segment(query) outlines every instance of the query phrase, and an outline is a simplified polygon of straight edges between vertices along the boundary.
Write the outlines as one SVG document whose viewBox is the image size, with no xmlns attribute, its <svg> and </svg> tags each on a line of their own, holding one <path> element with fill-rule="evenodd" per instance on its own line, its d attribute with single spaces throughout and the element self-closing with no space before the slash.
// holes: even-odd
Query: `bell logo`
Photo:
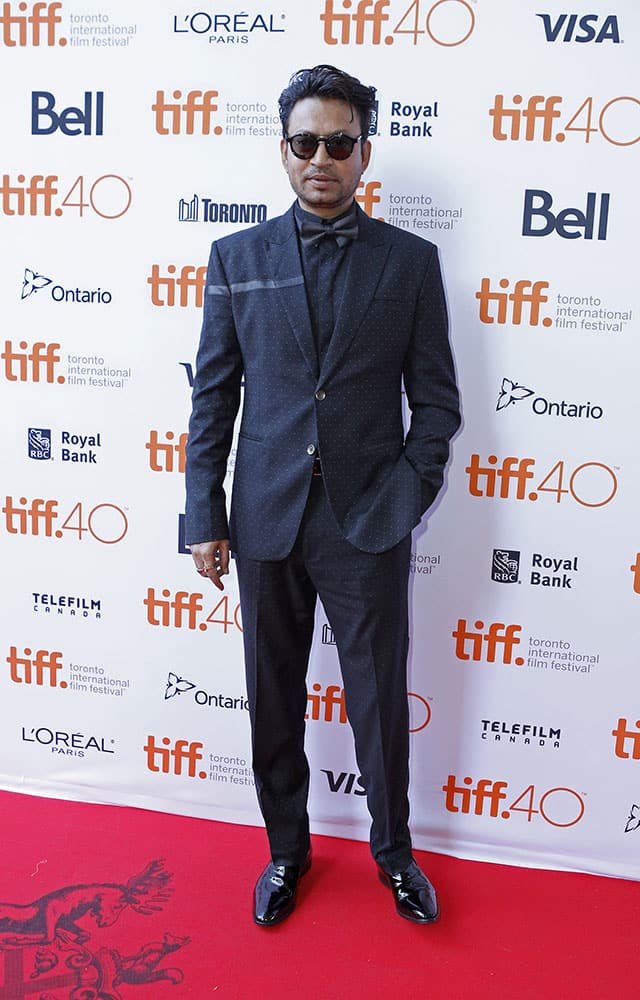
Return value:
<svg viewBox="0 0 640 1000">
<path fill-rule="evenodd" d="M 165 100 L 165 92 L 159 90 L 156 94 L 156 102 L 151 106 L 155 114 L 155 129 L 159 135 L 180 134 L 194 135 L 197 120 L 199 124 L 199 135 L 220 135 L 224 131 L 220 125 L 212 126 L 212 114 L 219 109 L 213 99 L 219 96 L 218 90 L 208 90 L 204 92 L 197 90 L 189 92 L 184 103 L 180 103 L 183 96 L 182 91 L 176 90 L 172 92 L 173 102 Z"/>
<path fill-rule="evenodd" d="M 29 352 L 29 344 L 23 340 L 18 343 L 19 350 L 15 350 L 12 341 L 6 340 L 4 346 L 4 351 L 0 354 L 0 358 L 4 361 L 4 373 L 6 380 L 14 382 L 43 382 L 63 384 L 65 380 L 64 375 L 56 375 L 56 368 L 60 360 L 59 350 L 61 345 L 57 343 L 34 342 Z"/>
<path fill-rule="evenodd" d="M 520 325 L 524 322 L 530 326 L 538 326 L 541 320 L 543 327 L 550 327 L 554 321 L 549 317 L 540 318 L 540 306 L 548 301 L 548 296 L 543 293 L 550 287 L 547 281 L 531 281 L 526 279 L 516 280 L 513 292 L 506 293 L 510 283 L 509 278 L 501 278 L 498 283 L 503 292 L 491 290 L 491 278 L 484 277 L 481 281 L 481 289 L 474 295 L 479 301 L 479 320 L 487 325 L 496 322 L 500 325 L 508 324 Z M 528 321 L 523 320 L 524 306 L 527 306 Z M 490 308 L 491 302 L 496 304 L 495 315 Z"/>
<path fill-rule="evenodd" d="M 52 3 L 36 2 L 32 6 L 28 15 L 29 5 L 25 2 L 21 2 L 16 5 L 5 1 L 2 6 L 2 12 L 0 16 L 0 25 L 2 25 L 2 36 L 4 45 L 11 47 L 39 46 L 43 44 L 49 46 L 58 45 L 62 47 L 67 46 L 67 39 L 63 37 L 56 38 L 57 27 L 63 21 L 59 13 L 62 8 L 62 4 L 58 2 Z M 13 12 L 15 5 L 20 11 L 19 15 Z"/>
<path fill-rule="evenodd" d="M 547 43 L 556 41 L 584 43 L 591 42 L 600 43 L 607 40 L 619 45 L 620 39 L 617 17 L 613 15 L 604 16 L 603 22 L 598 24 L 602 15 L 596 14 L 588 14 L 580 16 L 575 13 L 569 14 L 563 13 L 556 16 L 552 23 L 552 15 L 539 13 L 535 15 L 542 20 Z"/>
<path fill-rule="evenodd" d="M 374 217 L 373 211 L 375 205 L 381 203 L 381 198 L 378 193 L 383 185 L 378 181 L 369 181 L 365 182 L 361 180 L 359 184 L 355 195 L 355 199 L 366 214 L 370 217 Z M 380 220 L 384 221 L 381 216 L 375 216 Z"/>
<path fill-rule="evenodd" d="M 58 113 L 54 109 L 56 98 L 51 92 L 36 91 L 32 93 L 31 114 L 31 131 L 33 135 L 50 135 L 59 129 L 65 136 L 75 136 L 81 134 L 103 136 L 104 91 L 97 91 L 95 95 L 95 122 L 93 112 L 93 96 L 91 92 L 84 92 L 84 108 L 69 106 Z"/>
<path fill-rule="evenodd" d="M 636 594 L 640 594 L 640 551 L 636 555 L 636 559 L 635 563 L 630 566 L 630 570 L 633 575 L 633 589 Z"/>
<path fill-rule="evenodd" d="M 151 430 L 149 439 L 144 446 L 149 452 L 149 468 L 155 472 L 175 472 L 184 473 L 186 461 L 186 447 L 189 433 L 185 432 L 179 435 L 177 443 L 173 443 L 175 436 L 171 431 L 165 432 L 166 442 L 160 442 L 158 430 Z"/>
<path fill-rule="evenodd" d="M 18 656 L 17 647 L 11 645 L 9 655 L 6 659 L 10 667 L 10 675 L 12 682 L 19 684 L 34 685 L 41 687 L 59 688 L 64 689 L 68 687 L 68 681 L 60 680 L 58 675 L 63 668 L 61 651 L 36 650 L 35 656 L 30 648 L 24 648 L 22 656 Z"/>
<path fill-rule="evenodd" d="M 525 662 L 524 658 L 519 656 L 512 660 L 513 649 L 521 642 L 519 635 L 523 626 L 515 624 L 492 623 L 485 634 L 482 630 L 486 627 L 482 620 L 475 621 L 474 628 L 480 631 L 472 631 L 468 629 L 466 619 L 458 619 L 457 628 L 451 633 L 455 641 L 455 654 L 458 659 L 465 661 L 472 660 L 478 662 L 482 660 L 483 648 L 483 642 L 485 647 L 485 660 L 489 663 L 495 663 L 498 646 L 501 646 L 501 662 L 506 665 L 513 663 L 517 666 L 522 666 Z"/>
<path fill-rule="evenodd" d="M 640 728 L 636 730 L 629 729 L 627 720 L 623 718 L 619 718 L 617 728 L 612 731 L 612 735 L 615 737 L 615 754 L 618 758 L 627 759 L 640 760 Z M 640 720 L 635 720 L 635 726 L 640 727 Z"/>
<path fill-rule="evenodd" d="M 610 194 L 605 192 L 600 195 L 599 211 L 597 207 L 597 193 L 588 192 L 586 207 L 584 212 L 576 208 L 566 208 L 555 215 L 551 210 L 553 200 L 551 194 L 544 190 L 527 189 L 525 192 L 522 231 L 522 236 L 545 237 L 554 232 L 563 239 L 579 239 L 582 235 L 585 240 L 593 240 L 597 220 L 597 240 L 606 240 L 608 221 Z M 539 220 L 538 225 L 534 227 L 534 216 Z"/>
<path fill-rule="evenodd" d="M 202 750 L 204 745 L 200 742 L 191 742 L 181 739 L 172 742 L 170 738 L 164 736 L 160 741 L 162 745 L 157 745 L 154 735 L 149 735 L 143 749 L 147 755 L 147 769 L 155 773 L 170 774 L 179 776 L 184 775 L 191 778 L 207 779 L 207 771 L 197 770 L 197 762 L 203 760 Z"/>
<path fill-rule="evenodd" d="M 153 264 L 151 274 L 146 280 L 151 288 L 151 300 L 154 306 L 174 307 L 176 303 L 176 287 L 179 291 L 179 300 L 177 304 L 181 307 L 192 305 L 198 308 L 202 308 L 207 269 L 206 265 L 197 268 L 188 264 L 181 268 L 179 277 L 173 277 L 176 273 L 177 269 L 175 265 L 167 265 L 168 276 L 161 276 L 159 265 Z M 164 295 L 160 294 L 164 289 Z"/>
</svg>

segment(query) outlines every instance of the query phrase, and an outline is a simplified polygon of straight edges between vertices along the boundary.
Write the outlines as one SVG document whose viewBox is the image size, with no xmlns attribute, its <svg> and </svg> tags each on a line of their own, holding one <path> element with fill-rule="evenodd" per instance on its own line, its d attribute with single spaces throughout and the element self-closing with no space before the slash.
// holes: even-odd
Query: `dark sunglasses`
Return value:
<svg viewBox="0 0 640 1000">
<path fill-rule="evenodd" d="M 354 137 L 339 132 L 328 136 L 318 136 L 308 132 L 301 132 L 291 136 L 286 136 L 285 140 L 289 145 L 293 154 L 298 158 L 309 161 L 315 154 L 320 142 L 324 142 L 326 150 L 331 158 L 337 160 L 345 160 L 351 156 L 354 146 L 363 136 Z"/>
</svg>

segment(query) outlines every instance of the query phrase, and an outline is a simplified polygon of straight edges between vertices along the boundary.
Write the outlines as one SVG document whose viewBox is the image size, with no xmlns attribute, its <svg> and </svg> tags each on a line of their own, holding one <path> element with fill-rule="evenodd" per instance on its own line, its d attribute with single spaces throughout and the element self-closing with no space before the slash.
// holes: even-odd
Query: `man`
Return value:
<svg viewBox="0 0 640 1000">
<path fill-rule="evenodd" d="M 413 235 L 368 218 L 354 202 L 354 193 L 370 159 L 369 129 L 376 91 L 334 67 L 323 65 L 295 73 L 280 98 L 282 163 L 298 200 L 285 215 L 212 244 L 188 442 L 186 535 L 197 570 L 221 590 L 231 548 L 236 557 L 242 610 L 255 784 L 271 847 L 271 860 L 255 886 L 255 923 L 268 927 L 287 917 L 294 908 L 298 882 L 311 863 L 307 801 L 309 769 L 304 751 L 305 679 L 318 595 L 335 635 L 358 762 L 372 819 L 370 843 L 381 880 L 392 889 L 399 915 L 420 923 L 432 923 L 440 914 L 434 890 L 412 857 L 408 821 L 407 594 L 411 532 L 441 488 L 450 438 L 459 425 L 458 399 L 447 335 L 446 308 L 435 246 Z M 223 484 L 243 377 L 244 398 L 228 527 Z M 409 431 L 403 434 L 402 383 L 412 412 Z"/>
</svg>

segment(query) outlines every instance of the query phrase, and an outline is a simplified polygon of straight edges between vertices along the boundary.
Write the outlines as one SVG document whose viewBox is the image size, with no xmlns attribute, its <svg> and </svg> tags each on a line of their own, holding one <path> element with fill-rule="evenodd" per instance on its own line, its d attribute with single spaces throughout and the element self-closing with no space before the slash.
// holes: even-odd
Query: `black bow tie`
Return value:
<svg viewBox="0 0 640 1000">
<path fill-rule="evenodd" d="M 315 246 L 325 237 L 333 237 L 341 248 L 351 239 L 356 239 L 358 235 L 358 222 L 350 212 L 349 214 L 333 222 L 324 222 L 319 217 L 317 221 L 306 218 L 302 220 L 300 227 L 300 236 L 304 246 Z"/>
</svg>

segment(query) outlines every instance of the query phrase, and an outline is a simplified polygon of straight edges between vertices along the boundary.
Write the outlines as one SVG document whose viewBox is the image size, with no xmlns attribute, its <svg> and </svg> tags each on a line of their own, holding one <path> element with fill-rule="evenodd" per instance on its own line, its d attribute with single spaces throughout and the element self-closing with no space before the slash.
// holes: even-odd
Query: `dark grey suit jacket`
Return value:
<svg viewBox="0 0 640 1000">
<path fill-rule="evenodd" d="M 352 245 L 343 300 L 324 362 L 319 369 L 307 300 L 292 208 L 284 215 L 215 242 L 211 248 L 187 450 L 186 542 L 194 543 L 230 537 L 232 549 L 250 559 L 277 560 L 287 556 L 296 538 L 309 489 L 315 451 L 320 454 L 326 492 L 342 533 L 355 546 L 367 552 L 381 552 L 398 543 L 418 522 L 441 488 L 449 441 L 459 424 L 458 396 L 447 332 L 447 316 L 436 247 L 427 241 L 369 217 L 358 208 L 359 235 Z M 227 521 L 224 479 L 244 376 L 244 398 L 234 475 L 230 526 Z M 411 411 L 410 425 L 405 438 L 402 414 L 402 382 Z"/>
</svg>

